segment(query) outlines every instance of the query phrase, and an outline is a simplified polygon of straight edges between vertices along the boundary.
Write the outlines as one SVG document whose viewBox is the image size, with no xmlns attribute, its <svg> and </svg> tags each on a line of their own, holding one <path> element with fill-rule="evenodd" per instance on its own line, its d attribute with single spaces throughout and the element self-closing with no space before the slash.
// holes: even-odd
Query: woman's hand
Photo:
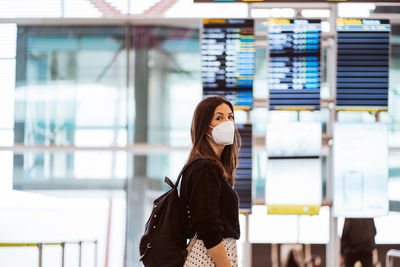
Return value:
<svg viewBox="0 0 400 267">
<path fill-rule="evenodd" d="M 220 242 L 220 243 L 213 247 L 209 249 L 208 250 L 209 254 L 216 264 L 217 267 L 231 267 L 231 265 L 228 257 L 224 247 L 223 242 Z"/>
</svg>

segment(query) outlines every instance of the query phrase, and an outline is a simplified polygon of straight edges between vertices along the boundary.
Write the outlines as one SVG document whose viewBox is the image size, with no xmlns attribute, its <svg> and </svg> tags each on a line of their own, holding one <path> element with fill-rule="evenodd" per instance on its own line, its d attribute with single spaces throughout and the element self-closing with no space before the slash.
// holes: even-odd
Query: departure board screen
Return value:
<svg viewBox="0 0 400 267">
<path fill-rule="evenodd" d="M 389 65 L 389 50 L 390 24 L 389 20 L 365 19 L 347 19 L 341 18 L 337 20 L 337 38 L 338 42 L 337 63 L 337 81 L 336 104 L 337 110 L 388 110 Z"/>
<path fill-rule="evenodd" d="M 203 19 L 203 31 L 201 41 L 202 69 L 203 96 L 214 95 L 223 95 L 230 100 L 236 109 L 241 109 L 248 110 L 252 108 L 253 102 L 253 93 L 252 93 L 254 74 L 255 55 L 254 32 L 254 24 L 253 20 L 241 19 Z"/>
<path fill-rule="evenodd" d="M 321 20 L 293 19 L 268 19 L 269 45 L 269 72 L 268 76 L 269 92 L 269 106 L 270 110 L 280 109 L 287 110 L 316 110 L 320 109 L 320 70 L 321 48 Z"/>
<path fill-rule="evenodd" d="M 235 124 L 238 130 L 241 137 L 242 143 L 241 147 L 239 151 L 239 164 L 236 170 L 236 179 L 234 187 L 239 197 L 240 201 L 239 206 L 241 213 L 251 213 L 252 205 L 252 124 Z"/>
</svg>

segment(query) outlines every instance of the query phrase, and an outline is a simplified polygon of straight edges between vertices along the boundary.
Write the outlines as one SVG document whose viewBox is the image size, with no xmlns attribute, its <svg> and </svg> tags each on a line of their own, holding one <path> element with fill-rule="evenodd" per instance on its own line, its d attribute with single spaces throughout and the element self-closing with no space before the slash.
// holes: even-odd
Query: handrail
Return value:
<svg viewBox="0 0 400 267">
<path fill-rule="evenodd" d="M 393 267 L 393 258 L 400 258 L 400 250 L 398 250 L 392 249 L 388 251 L 386 255 L 386 267 Z"/>
<path fill-rule="evenodd" d="M 78 151 L 93 152 L 101 152 L 105 151 L 110 152 L 116 152 L 125 151 L 137 155 L 160 154 L 165 154 L 172 151 L 181 151 L 186 152 L 190 150 L 190 146 L 173 146 L 166 144 L 159 144 L 137 143 L 132 145 L 120 146 L 95 146 L 85 147 L 81 146 L 69 145 L 62 146 L 58 145 L 26 145 L 20 143 L 9 146 L 0 146 L 0 151 L 10 151 L 16 154 L 23 154 L 27 152 L 34 152 L 38 153 L 43 152 L 53 152 L 74 153 Z"/>
<path fill-rule="evenodd" d="M 44 242 L 42 243 L 0 243 L 0 247 L 30 247 L 34 246 L 35 247 L 39 245 L 40 244 L 48 246 L 58 245 L 62 245 L 64 243 L 69 243 L 67 244 L 76 243 L 78 242 L 66 242 L 50 243 Z"/>
<path fill-rule="evenodd" d="M 85 243 L 94 243 L 95 247 L 94 260 L 94 266 L 97 267 L 97 261 L 98 241 L 96 240 L 82 240 L 80 241 L 76 241 L 54 242 L 46 242 L 32 243 L 20 242 L 22 243 L 16 242 L 8 242 L 0 243 L 0 248 L 3 247 L 38 247 L 39 255 L 39 267 L 42 267 L 43 257 L 43 246 L 61 246 L 62 250 L 61 265 L 63 267 L 65 266 L 65 245 L 68 244 L 78 244 L 79 246 L 79 267 L 82 267 L 82 244 Z"/>
<path fill-rule="evenodd" d="M 3 151 L 12 152 L 17 155 L 21 155 L 28 152 L 39 153 L 64 153 L 71 154 L 82 151 L 89 152 L 128 152 L 134 155 L 155 155 L 166 154 L 170 152 L 178 152 L 176 151 L 186 152 L 190 150 L 190 146 L 174 146 L 166 144 L 159 144 L 139 143 L 131 145 L 121 146 L 86 146 L 64 145 L 24 145 L 19 143 L 9 146 L 0 146 L 0 152 Z M 265 149 L 264 135 L 256 135 L 259 144 L 255 144 L 254 149 L 263 150 Z M 388 148 L 390 153 L 400 152 L 400 147 L 394 146 L 389 146 Z M 327 147 L 326 142 L 332 137 L 328 135 L 323 135 L 322 137 L 323 147 Z"/>
</svg>

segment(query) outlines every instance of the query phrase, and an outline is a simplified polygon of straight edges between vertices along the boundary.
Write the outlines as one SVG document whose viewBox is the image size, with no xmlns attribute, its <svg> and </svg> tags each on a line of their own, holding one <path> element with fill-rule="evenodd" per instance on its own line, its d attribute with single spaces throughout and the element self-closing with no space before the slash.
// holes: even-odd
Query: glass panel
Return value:
<svg viewBox="0 0 400 267">
<path fill-rule="evenodd" d="M 127 142 L 126 130 L 102 129 L 84 129 L 80 130 L 75 130 L 75 144 L 78 146 L 114 146 L 112 145 L 121 146 L 125 146 Z"/>
<path fill-rule="evenodd" d="M 0 115 L 1 113 L 0 120 L 0 129 L 12 129 L 14 122 L 13 114 L 14 106 L 14 89 L 15 79 L 14 81 L 15 73 L 15 59 L 0 59 Z"/>
<path fill-rule="evenodd" d="M 400 25 L 392 25 L 392 34 L 390 38 L 391 46 L 390 70 L 389 77 L 389 119 L 388 117 L 389 125 L 389 145 L 392 146 L 400 147 L 400 34 L 399 34 Z"/>
<path fill-rule="evenodd" d="M 127 176 L 127 152 L 89 151 L 80 151 L 72 153 L 67 153 L 64 151 L 54 153 L 46 152 L 45 153 L 31 152 L 24 152 L 23 155 L 14 155 L 14 185 L 19 185 L 24 181 L 37 181 L 60 180 L 73 178 L 78 179 L 110 179 L 108 178 L 125 179 Z M 12 159 L 7 158 L 7 162 L 12 163 Z M 62 188 L 63 184 L 57 184 Z"/>
<path fill-rule="evenodd" d="M 254 108 L 252 112 L 251 120 L 253 124 L 253 134 L 265 136 L 267 124 L 268 112 L 266 108 Z"/>
<path fill-rule="evenodd" d="M 390 152 L 388 161 L 389 169 L 388 191 L 388 194 L 389 200 L 393 200 L 400 201 L 400 153 L 398 152 Z"/>
<path fill-rule="evenodd" d="M 14 125 L 14 97 L 15 75 L 15 62 L 16 40 L 16 24 L 0 24 L 0 115 L 0 146 L 13 146 L 14 133 L 13 129 Z M 13 153 L 9 151 L 2 151 L 0 154 L 0 172 L 2 176 L 0 179 L 0 191 L 7 191 L 12 189 L 12 179 Z"/>
<path fill-rule="evenodd" d="M 84 27 L 54 27 L 50 26 L 36 27 L 18 27 L 18 35 L 15 100 L 15 142 L 27 145 L 123 146 L 127 144 L 127 106 L 126 69 L 125 30 L 124 26 Z M 37 153 L 31 152 L 24 155 L 16 155 L 14 161 L 15 179 L 20 179 L 19 174 L 25 179 L 75 178 L 126 178 L 126 155 L 122 152 L 77 152 L 72 154 L 64 153 Z"/>
<path fill-rule="evenodd" d="M 263 48 L 256 49 L 255 70 L 255 74 L 253 86 L 253 94 L 254 98 L 261 98 L 265 101 L 268 95 L 268 92 L 267 87 L 268 89 L 267 77 L 268 73 L 265 47 Z M 256 31 L 257 29 L 257 23 L 256 25 Z"/>
<path fill-rule="evenodd" d="M 266 150 L 261 150 L 263 151 L 256 151 L 253 155 L 253 160 L 252 158 L 253 166 L 253 203 L 265 203 L 265 188 L 266 178 L 267 168 L 266 168 L 268 157 Z"/>
<path fill-rule="evenodd" d="M 149 71 L 150 75 L 149 90 L 149 143 L 165 143 L 179 145 L 190 145 L 190 127 L 194 109 L 201 99 L 202 93 L 200 74 L 199 33 L 198 28 L 183 28 L 161 27 L 153 27 L 150 33 L 150 39 L 159 41 L 149 48 Z"/>
<path fill-rule="evenodd" d="M 74 177 L 78 178 L 91 178 L 100 179 L 119 178 L 123 179 L 127 177 L 127 156 L 126 152 L 76 152 L 74 156 Z M 55 170 L 59 170 L 56 167 Z M 64 157 L 64 155 L 59 155 Z"/>
<path fill-rule="evenodd" d="M 140 143 L 165 144 L 189 147 L 191 143 L 190 134 L 190 127 L 194 109 L 201 98 L 202 92 L 200 70 L 199 35 L 198 25 L 189 27 L 176 27 L 144 26 L 132 28 L 132 47 L 136 53 L 133 60 L 134 70 L 134 81 L 136 107 L 135 112 L 136 116 L 135 127 L 135 142 Z M 147 157 L 147 167 L 146 176 L 153 178 L 161 179 L 165 176 L 183 165 L 186 156 L 176 161 L 175 157 L 170 158 L 166 155 L 152 155 Z M 174 171 L 170 177 L 174 179 L 178 173 Z"/>
</svg>

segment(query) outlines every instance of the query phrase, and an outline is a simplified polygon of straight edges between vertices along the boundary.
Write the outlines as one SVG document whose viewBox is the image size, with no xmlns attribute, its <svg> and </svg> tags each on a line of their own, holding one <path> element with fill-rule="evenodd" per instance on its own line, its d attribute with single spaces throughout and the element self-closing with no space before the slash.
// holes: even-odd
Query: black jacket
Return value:
<svg viewBox="0 0 400 267">
<path fill-rule="evenodd" d="M 346 218 L 344 224 L 343 231 L 341 239 L 341 254 L 346 255 L 344 254 L 353 253 L 351 254 L 366 252 L 371 252 L 375 246 L 375 240 L 376 230 L 373 218 Z"/>
<path fill-rule="evenodd" d="M 211 248 L 221 242 L 223 238 L 232 238 L 239 239 L 240 235 L 239 222 L 238 197 L 236 193 L 229 182 L 223 178 L 222 171 L 215 161 L 208 159 L 201 159 L 192 163 L 184 172 L 181 183 L 180 194 L 187 205 L 190 213 L 190 220 L 192 229 L 189 235 L 192 236 L 197 232 L 198 238 L 203 241 L 207 249 Z"/>
</svg>

